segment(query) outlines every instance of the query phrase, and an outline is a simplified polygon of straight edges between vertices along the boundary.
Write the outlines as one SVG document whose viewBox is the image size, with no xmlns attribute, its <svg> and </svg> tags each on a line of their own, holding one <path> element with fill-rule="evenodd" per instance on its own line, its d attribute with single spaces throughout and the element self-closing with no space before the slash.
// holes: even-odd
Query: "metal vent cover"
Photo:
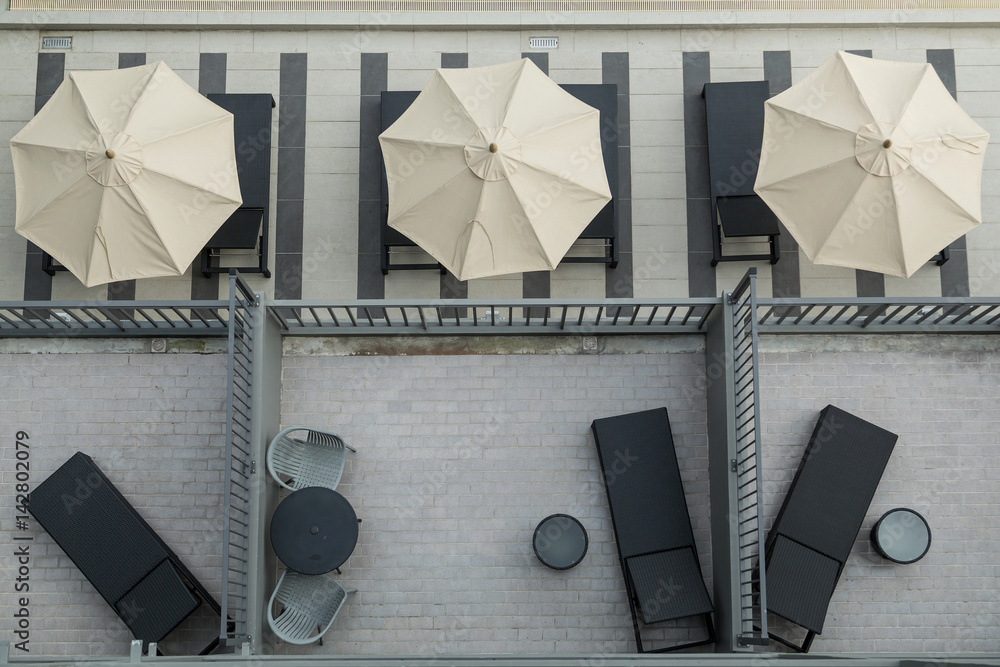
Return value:
<svg viewBox="0 0 1000 667">
<path fill-rule="evenodd" d="M 54 36 L 50 37 L 42 37 L 42 49 L 72 49 L 72 37 L 67 36 L 65 37 L 57 37 Z"/>
<path fill-rule="evenodd" d="M 535 49 L 554 49 L 558 48 L 558 37 L 529 37 L 529 47 Z"/>
</svg>

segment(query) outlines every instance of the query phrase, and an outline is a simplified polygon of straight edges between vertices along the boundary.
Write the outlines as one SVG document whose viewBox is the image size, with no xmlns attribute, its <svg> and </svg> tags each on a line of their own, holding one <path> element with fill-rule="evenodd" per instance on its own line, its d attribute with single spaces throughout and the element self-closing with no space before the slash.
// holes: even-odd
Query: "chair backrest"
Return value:
<svg viewBox="0 0 1000 667">
<path fill-rule="evenodd" d="M 346 445 L 338 435 L 329 432 L 303 427 L 290 427 L 279 432 L 269 445 L 266 456 L 268 470 L 279 485 L 290 490 L 296 490 L 313 486 L 320 486 L 335 490 L 339 484 L 346 461 Z M 282 476 L 288 477 L 287 482 Z"/>
<path fill-rule="evenodd" d="M 780 534 L 842 563 L 846 562 L 897 440 L 897 435 L 829 404 L 821 412 L 798 469 L 768 536 L 768 545 Z"/>
<path fill-rule="evenodd" d="M 615 532 L 622 558 L 686 547 L 696 547 L 666 408 L 596 419 L 592 425 L 606 484 Z"/>
<path fill-rule="evenodd" d="M 267 618 L 269 625 L 276 635 L 284 641 L 295 644 L 307 644 L 319 640 L 330 627 L 347 599 L 348 591 L 326 575 L 305 575 L 285 569 L 269 601 Z M 274 610 L 276 601 L 283 606 L 282 611 L 275 617 Z"/>
<path fill-rule="evenodd" d="M 770 96 L 769 81 L 710 83 L 704 85 L 706 111 L 710 178 L 713 207 L 713 224 L 717 215 L 728 237 L 778 234 L 779 230 L 776 217 L 754 191 L 763 139 L 765 102 Z"/>
<path fill-rule="evenodd" d="M 29 511 L 105 599 L 112 606 L 171 555 L 154 532 L 91 459 L 82 452 L 78 452 L 30 493 Z"/>
</svg>

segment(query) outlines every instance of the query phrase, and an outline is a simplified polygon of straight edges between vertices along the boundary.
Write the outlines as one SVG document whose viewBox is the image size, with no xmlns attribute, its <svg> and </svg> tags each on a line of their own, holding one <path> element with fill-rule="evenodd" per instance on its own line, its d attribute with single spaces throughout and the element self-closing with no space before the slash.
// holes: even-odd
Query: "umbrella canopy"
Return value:
<svg viewBox="0 0 1000 667">
<path fill-rule="evenodd" d="M 39 113 L 11 141 L 16 191 L 16 231 L 53 256 L 88 287 L 118 280 L 182 274 L 231 213 L 242 203 L 235 160 L 233 116 L 196 92 L 162 62 L 119 70 L 70 73 Z"/>
<path fill-rule="evenodd" d="M 554 269 L 579 235 L 611 198 L 601 150 L 599 112 L 565 92 L 528 59 L 491 67 L 437 70 L 410 108 L 379 137 L 386 168 L 389 196 L 389 226 L 405 234 L 461 280 L 517 272 Z"/>
<path fill-rule="evenodd" d="M 981 175 L 989 134 L 969 118 L 950 95 L 930 65 L 876 60 L 839 52 L 797 84 L 766 102 L 763 146 L 755 190 L 774 211 L 812 262 L 869 270 L 901 277 L 908 277 L 943 248 L 981 223 Z"/>
</svg>

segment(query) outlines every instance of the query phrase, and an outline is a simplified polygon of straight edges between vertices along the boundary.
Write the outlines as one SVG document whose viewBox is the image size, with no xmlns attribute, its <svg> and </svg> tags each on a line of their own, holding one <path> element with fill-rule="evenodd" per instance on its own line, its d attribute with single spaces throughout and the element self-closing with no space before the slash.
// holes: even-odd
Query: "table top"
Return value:
<svg viewBox="0 0 1000 667">
<path fill-rule="evenodd" d="M 897 563 L 906 564 L 915 562 L 923 557 L 929 549 L 931 541 L 931 532 L 926 520 L 916 511 L 906 508 L 896 508 L 884 514 L 872 529 L 871 540 L 874 547 L 882 556 Z"/>
<path fill-rule="evenodd" d="M 292 493 L 277 506 L 271 521 L 271 543 L 277 557 L 292 570 L 309 575 L 325 574 L 339 567 L 350 557 L 356 545 L 358 536 L 358 523 L 354 509 L 342 495 L 335 491 L 322 487 L 308 487 Z"/>
<path fill-rule="evenodd" d="M 580 563 L 588 550 L 588 536 L 581 523 L 574 517 L 564 514 L 554 514 L 544 519 L 538 524 L 533 537 L 533 547 L 536 555 L 542 563 L 551 568 L 560 570 L 571 568 Z"/>
</svg>

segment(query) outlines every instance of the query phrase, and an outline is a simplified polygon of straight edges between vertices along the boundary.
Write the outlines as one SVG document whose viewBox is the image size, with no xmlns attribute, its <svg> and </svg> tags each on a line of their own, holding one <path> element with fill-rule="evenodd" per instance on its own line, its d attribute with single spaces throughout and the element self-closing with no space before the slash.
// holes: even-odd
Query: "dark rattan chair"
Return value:
<svg viewBox="0 0 1000 667">
<path fill-rule="evenodd" d="M 768 610 L 806 629 L 808 633 L 801 646 L 771 633 L 771 638 L 798 651 L 807 652 L 816 634 L 822 633 L 828 606 L 897 439 L 897 435 L 829 404 L 822 410 L 793 481 L 765 542 L 767 603 Z"/>
<path fill-rule="evenodd" d="M 143 641 L 145 647 L 150 642 L 158 642 L 172 631 L 205 600 L 220 615 L 222 608 L 88 456 L 78 452 L 29 494 L 29 511 L 128 626 L 134 637 Z M 216 638 L 201 654 L 210 653 L 219 644 Z"/>
<path fill-rule="evenodd" d="M 208 99 L 234 114 L 234 135 L 238 175 L 243 203 L 219 229 L 206 245 L 202 253 L 201 270 L 205 277 L 218 273 L 228 273 L 231 268 L 237 268 L 244 273 L 261 273 L 268 279 L 272 275 L 268 267 L 272 109 L 276 106 L 273 97 L 267 93 L 257 94 L 209 94 Z M 249 251 L 255 255 L 257 266 L 234 265 L 228 264 L 222 250 L 238 250 Z"/>
<path fill-rule="evenodd" d="M 722 261 L 744 261 L 767 260 L 775 264 L 780 257 L 778 239 L 780 229 L 777 218 L 762 199 L 753 191 L 760 159 L 764 125 L 764 104 L 770 95 L 768 81 L 747 82 L 707 83 L 703 89 L 706 111 L 712 210 L 713 266 Z M 722 251 L 723 235 L 727 238 L 763 237 L 769 242 L 769 254 L 724 255 Z"/>
<path fill-rule="evenodd" d="M 655 653 L 714 643 L 715 637 L 711 614 L 713 607 L 703 578 L 675 452 L 666 408 L 597 419 L 592 426 L 604 475 L 622 571 L 624 573 L 638 652 L 644 652 L 637 615 L 637 605 L 645 625 L 698 615 L 704 616 L 710 637 L 706 640 L 659 649 Z"/>
</svg>

